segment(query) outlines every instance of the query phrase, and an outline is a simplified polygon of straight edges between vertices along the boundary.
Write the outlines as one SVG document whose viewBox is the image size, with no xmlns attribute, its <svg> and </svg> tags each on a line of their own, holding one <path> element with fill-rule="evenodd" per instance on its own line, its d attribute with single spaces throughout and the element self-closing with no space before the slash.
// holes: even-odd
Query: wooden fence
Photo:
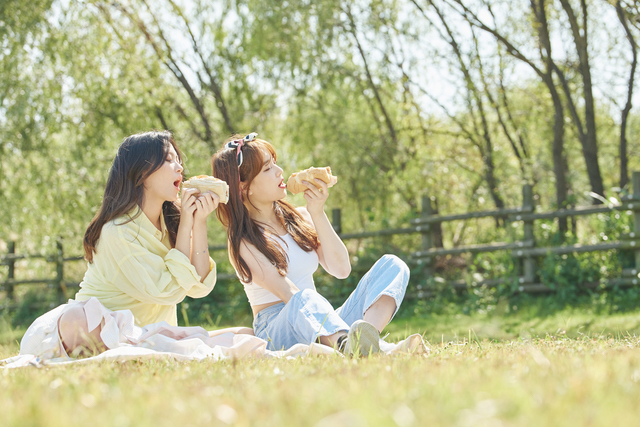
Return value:
<svg viewBox="0 0 640 427">
<path fill-rule="evenodd" d="M 624 269 L 621 277 L 603 282 L 578 284 L 585 288 L 638 285 L 640 268 L 640 171 L 632 174 L 633 195 L 622 198 L 622 204 L 614 206 L 593 206 L 571 209 L 562 209 L 550 212 L 535 212 L 532 186 L 524 185 L 522 190 L 523 200 L 522 207 L 449 215 L 434 214 L 430 197 L 423 196 L 421 217 L 410 221 L 410 227 L 355 233 L 342 233 L 341 210 L 335 208 L 332 213 L 332 224 L 343 240 L 421 233 L 421 249 L 411 254 L 408 262 L 423 265 L 427 278 L 434 276 L 435 257 L 451 255 L 473 254 L 502 251 L 510 251 L 512 257 L 518 261 L 518 292 L 549 292 L 554 290 L 537 281 L 536 258 L 551 254 L 563 254 L 617 250 L 634 250 L 635 256 L 633 268 Z M 580 244 L 548 247 L 537 247 L 534 236 L 535 220 L 566 218 L 611 212 L 612 211 L 631 211 L 633 215 L 633 231 L 619 237 L 618 241 L 587 245 Z M 64 280 L 64 266 L 66 262 L 75 262 L 83 260 L 82 256 L 64 257 L 62 240 L 56 242 L 56 252 L 52 254 L 15 254 L 15 242 L 8 242 L 8 253 L 0 258 L 0 266 L 7 266 L 7 279 L 0 283 L 0 291 L 6 291 L 5 304 L 0 304 L 0 310 L 13 306 L 15 285 L 46 284 L 57 291 L 57 301 L 62 302 L 73 295 L 68 291 L 78 287 L 79 282 Z M 448 249 L 435 246 L 436 232 L 441 224 L 447 222 L 489 217 L 502 219 L 507 223 L 522 222 L 524 227 L 523 239 L 510 242 L 497 242 L 479 245 L 460 246 Z M 54 278 L 40 278 L 24 280 L 15 278 L 15 265 L 19 260 L 41 259 L 55 264 L 56 274 Z M 506 283 L 512 283 L 514 279 L 505 278 L 475 282 L 459 281 L 447 283 L 455 289 L 465 289 L 471 286 L 496 286 Z M 235 274 L 218 274 L 218 280 L 235 280 Z M 226 245 L 210 246 L 209 251 L 226 251 Z M 430 292 L 420 292 L 412 296 L 428 296 Z"/>
<path fill-rule="evenodd" d="M 588 288 L 622 286 L 634 286 L 639 283 L 640 259 L 640 172 L 633 172 L 632 177 L 633 194 L 624 197 L 620 205 L 592 206 L 570 209 L 562 209 L 550 212 L 535 212 L 532 185 L 524 185 L 522 190 L 523 198 L 522 207 L 453 215 L 435 215 L 429 199 L 423 198 L 422 217 L 411 221 L 422 234 L 422 250 L 412 254 L 412 259 L 425 264 L 427 277 L 433 276 L 434 261 L 437 256 L 454 255 L 468 253 L 474 254 L 486 252 L 510 251 L 512 257 L 519 261 L 518 288 L 519 292 L 548 292 L 554 290 L 541 283 L 536 283 L 538 278 L 536 258 L 552 254 L 556 255 L 614 250 L 634 250 L 634 264 L 632 268 L 623 269 L 622 277 L 601 282 L 582 283 L 577 285 Z M 633 215 L 633 232 L 619 236 L 618 241 L 586 245 L 579 244 L 548 247 L 538 247 L 535 242 L 534 227 L 536 220 L 567 218 L 604 213 L 609 213 L 613 211 L 630 211 Z M 445 222 L 487 217 L 500 218 L 508 223 L 522 222 L 524 227 L 524 239 L 511 242 L 497 242 L 488 244 L 463 246 L 447 249 L 434 247 L 436 226 Z M 473 284 L 475 286 L 494 286 L 512 281 L 512 279 L 483 280 Z M 467 288 L 469 283 L 463 281 L 450 283 L 454 288 Z"/>
</svg>

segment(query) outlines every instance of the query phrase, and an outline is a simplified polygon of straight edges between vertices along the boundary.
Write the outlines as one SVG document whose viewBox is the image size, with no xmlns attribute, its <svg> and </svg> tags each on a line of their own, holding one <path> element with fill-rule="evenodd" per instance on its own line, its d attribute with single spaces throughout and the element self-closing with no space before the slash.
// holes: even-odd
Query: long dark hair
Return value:
<svg viewBox="0 0 640 427">
<path fill-rule="evenodd" d="M 143 199 L 145 179 L 162 166 L 172 146 L 175 150 L 181 162 L 182 156 L 175 142 L 172 134 L 168 131 L 151 131 L 132 135 L 124 139 L 119 148 L 110 170 L 101 206 L 86 230 L 83 241 L 86 261 L 92 262 L 97 243 L 100 237 L 103 226 L 110 221 L 128 213 L 138 206 L 138 210 L 132 218 L 117 225 L 122 225 L 138 217 L 142 212 L 140 208 Z M 180 216 L 180 210 L 176 202 L 164 201 L 162 210 L 172 248 L 175 244 Z"/>
<path fill-rule="evenodd" d="M 215 214 L 227 230 L 232 259 L 242 281 L 247 282 L 252 282 L 252 275 L 247 264 L 239 253 L 240 246 L 242 239 L 255 246 L 278 270 L 281 275 L 285 276 L 288 268 L 288 262 L 286 254 L 281 246 L 273 239 L 267 237 L 267 229 L 259 222 L 252 219 L 247 208 L 244 204 L 241 192 L 240 181 L 248 188 L 255 177 L 261 172 L 264 165 L 264 153 L 268 153 L 275 161 L 277 157 L 275 150 L 271 144 L 261 139 L 256 139 L 242 145 L 243 163 L 239 169 L 237 165 L 236 150 L 224 148 L 215 153 L 212 158 L 212 175 L 229 183 L 229 200 L 227 204 L 219 204 Z M 312 228 L 296 210 L 292 204 L 284 200 L 278 200 L 273 203 L 273 208 L 279 221 L 300 247 L 307 252 L 315 250 L 320 246 L 316 231 Z M 245 135 L 233 135 L 228 141 L 240 139 Z"/>
</svg>

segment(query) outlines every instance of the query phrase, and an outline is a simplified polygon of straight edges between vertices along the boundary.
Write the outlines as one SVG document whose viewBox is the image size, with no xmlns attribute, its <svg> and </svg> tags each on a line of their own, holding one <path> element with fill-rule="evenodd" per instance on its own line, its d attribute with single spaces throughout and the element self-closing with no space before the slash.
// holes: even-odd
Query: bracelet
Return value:
<svg viewBox="0 0 640 427">
<path fill-rule="evenodd" d="M 195 252 L 195 255 L 201 254 L 208 253 L 208 247 L 205 251 L 199 252 Z"/>
</svg>

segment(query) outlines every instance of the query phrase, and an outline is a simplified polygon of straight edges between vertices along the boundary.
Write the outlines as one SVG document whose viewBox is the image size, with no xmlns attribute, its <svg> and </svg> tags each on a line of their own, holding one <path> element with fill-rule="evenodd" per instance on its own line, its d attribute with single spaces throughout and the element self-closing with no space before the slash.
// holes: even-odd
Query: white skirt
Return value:
<svg viewBox="0 0 640 427">
<path fill-rule="evenodd" d="M 72 300 L 42 315 L 33 322 L 22 338 L 19 355 L 0 361 L 0 368 L 13 368 L 27 366 L 42 366 L 58 364 L 79 363 L 103 360 L 120 360 L 154 358 L 182 360 L 202 360 L 206 358 L 216 360 L 254 356 L 259 357 L 294 357 L 315 354 L 340 354 L 330 347 L 319 344 L 297 344 L 285 351 L 267 351 L 267 341 L 252 335 L 240 334 L 229 332 L 210 337 L 208 331 L 200 327 L 181 327 L 171 326 L 164 321 L 141 327 L 135 325 L 133 316 L 130 310 L 111 311 L 102 305 L 97 299 L 93 297 L 85 301 Z M 84 308 L 89 332 L 102 325 L 100 336 L 107 350 L 93 357 L 77 359 L 68 356 L 62 344 L 58 328 L 58 321 L 64 312 L 78 304 Z M 420 335 L 416 334 L 383 350 L 386 354 L 429 354 Z"/>
</svg>

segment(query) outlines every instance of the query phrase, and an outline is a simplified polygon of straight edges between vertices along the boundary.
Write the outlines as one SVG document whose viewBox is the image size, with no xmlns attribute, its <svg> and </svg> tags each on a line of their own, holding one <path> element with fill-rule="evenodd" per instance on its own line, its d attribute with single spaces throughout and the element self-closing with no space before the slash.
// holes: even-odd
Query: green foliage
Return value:
<svg viewBox="0 0 640 427">
<path fill-rule="evenodd" d="M 556 290 L 557 298 L 568 301 L 573 299 L 585 288 L 580 285 L 591 284 L 599 288 L 599 284 L 608 279 L 621 277 L 623 268 L 631 268 L 633 264 L 633 252 L 626 250 L 619 251 L 608 251 L 559 255 L 549 254 L 539 261 L 540 282 L 552 289 Z M 631 214 L 623 211 L 596 215 L 582 222 L 576 226 L 587 228 L 582 233 L 572 234 L 562 239 L 550 222 L 542 222 L 539 229 L 540 241 L 539 246 L 566 244 L 583 243 L 593 244 L 621 239 L 621 235 L 630 232 Z"/>
<path fill-rule="evenodd" d="M 154 128 L 171 128 L 185 154 L 188 176 L 209 172 L 209 158 L 229 133 L 255 130 L 276 146 L 285 174 L 307 167 L 330 165 L 340 180 L 328 201 L 328 209 L 341 207 L 345 232 L 404 226 L 419 214 L 422 195 L 434 196 L 441 214 L 494 209 L 496 195 L 509 207 L 521 205 L 521 184 L 534 183 L 537 204 L 544 210 L 556 208 L 555 179 L 551 150 L 554 111 L 549 92 L 540 77 L 507 53 L 497 40 L 475 28 L 445 2 L 373 0 L 356 3 L 333 0 L 286 2 L 251 0 L 214 2 L 196 0 L 183 2 L 138 0 L 65 2 L 46 0 L 23 2 L 10 0 L 0 3 L 0 218 L 0 251 L 4 252 L 8 240 L 18 240 L 20 252 L 51 252 L 58 236 L 65 238 L 65 254 L 80 255 L 82 234 L 100 203 L 107 172 L 119 142 L 129 134 Z M 598 143 L 605 188 L 618 186 L 619 104 L 623 97 L 618 80 L 610 82 L 599 64 L 609 64 L 619 76 L 629 69 L 627 42 L 616 20 L 597 18 L 613 16 L 611 5 L 588 2 L 590 35 L 603 43 L 592 46 L 592 66 L 598 87 L 596 105 Z M 462 280 L 469 285 L 468 297 L 480 307 L 516 291 L 519 265 L 506 252 L 442 260 L 434 277 L 425 277 L 423 266 L 411 265 L 417 292 L 435 292 L 438 299 L 451 297 L 446 280 Z M 559 299 L 572 299 L 578 283 L 615 277 L 633 261 L 630 252 L 541 258 L 538 281 L 558 289 Z M 405 258 L 419 247 L 418 238 L 404 236 L 384 241 L 349 242 L 355 273 L 340 284 L 327 276 L 318 276 L 319 289 L 335 294 L 340 303 L 378 256 L 389 251 Z M 233 281 L 218 287 L 208 299 L 185 302 L 185 312 L 190 322 L 244 321 L 249 312 L 239 284 Z M 490 4 L 500 32 L 525 52 L 537 52 L 536 30 L 528 2 L 474 2 L 476 12 Z M 565 110 L 564 155 L 568 160 L 568 205 L 589 203 L 590 185 L 575 124 Z M 522 230 L 481 220 L 443 224 L 443 239 L 446 246 L 515 240 Z M 581 224 L 565 241 L 585 243 L 615 239 L 628 228 L 629 218 L 623 213 L 615 220 L 602 215 Z M 576 60 L 570 43 L 553 53 L 567 77 L 572 97 L 583 97 L 580 74 L 570 65 Z M 630 171 L 639 169 L 640 115 L 632 109 L 627 128 Z M 554 39 L 569 40 L 563 12 L 556 3 L 548 9 Z M 555 225 L 540 222 L 535 234 L 539 246 L 560 242 Z M 214 218 L 209 221 L 210 244 L 224 244 L 225 232 Z M 482 280 L 503 278 L 508 282 L 495 289 L 474 286 Z M 453 31 L 448 35 L 435 13 L 437 6 Z M 488 183 L 488 157 L 492 158 L 495 183 Z M 459 58 L 449 42 L 452 35 L 460 45 Z M 299 195 L 291 199 L 299 205 L 305 202 Z M 517 156 L 513 143 L 522 147 Z"/>
<path fill-rule="evenodd" d="M 4 2 L 6 54 L 2 79 L 8 89 L 2 107 L 7 126 L 3 126 L 3 182 L 32 182 L 33 192 L 22 198 L 23 187 L 2 186 L 3 197 L 13 202 L 0 207 L 6 225 L 0 226 L 0 239 L 18 238 L 32 248 L 41 247 L 57 235 L 78 239 L 98 205 L 106 172 L 118 142 L 127 134 L 156 127 L 171 127 L 187 155 L 189 173 L 206 173 L 209 157 L 227 133 L 219 108 L 223 101 L 236 131 L 256 130 L 276 145 L 286 173 L 311 165 L 331 165 L 342 180 L 329 199 L 330 207 L 342 206 L 345 230 L 370 229 L 396 225 L 419 212 L 419 199 L 424 193 L 438 197 L 442 212 L 490 208 L 493 202 L 483 178 L 483 152 L 455 122 L 470 123 L 471 111 L 448 109 L 449 115 L 434 110 L 424 100 L 426 87 L 435 76 L 421 59 L 400 51 L 420 48 L 434 55 L 434 65 L 450 62 L 449 51 L 429 42 L 438 34 L 428 15 L 408 21 L 406 11 L 416 12 L 414 4 L 378 0 L 355 5 L 331 0 L 277 4 L 258 0 L 221 3 L 218 7 L 202 0 L 178 4 L 167 0 L 156 3 L 152 11 L 143 0 L 110 3 L 94 0 L 82 3 L 39 2 L 27 9 L 18 2 Z M 542 206 L 551 206 L 554 199 L 549 156 L 552 108 L 541 82 L 527 78 L 505 83 L 516 130 L 530 148 L 522 173 L 493 111 L 487 111 L 498 185 L 496 191 L 506 200 L 518 200 L 522 179 L 536 182 Z M 571 180 L 580 199 L 587 180 L 582 165 L 571 165 Z M 513 14 L 503 27 L 517 35 L 534 31 Z M 579 157 L 579 145 L 567 127 L 567 157 Z M 615 140 L 606 136 L 603 162 L 614 162 Z M 613 135 L 611 113 L 601 111 L 603 135 Z M 630 150 L 634 150 L 637 121 L 632 114 L 629 129 Z M 185 74 L 194 92 L 188 93 L 178 77 Z M 211 128 L 210 139 L 203 134 L 204 120 Z M 501 56 L 507 71 L 513 66 L 508 57 Z M 485 61 L 486 74 L 499 72 Z M 204 118 L 198 112 L 194 100 L 201 102 Z M 213 92 L 213 83 L 220 87 L 220 95 Z"/>
<path fill-rule="evenodd" d="M 59 303 L 57 300 L 55 291 L 44 286 L 35 286 L 27 291 L 20 299 L 18 307 L 11 312 L 10 320 L 12 325 L 16 327 L 26 328 L 38 317 L 43 314 L 43 309 L 46 310 L 56 307 Z"/>
<path fill-rule="evenodd" d="M 542 260 L 540 268 L 540 275 L 541 283 L 556 291 L 558 298 L 565 299 L 573 297 L 580 288 L 580 284 L 591 283 L 599 279 L 601 269 L 598 265 L 600 257 L 592 254 L 582 255 L 566 254 L 561 256 L 553 255 L 548 255 Z M 602 259 L 608 258 L 603 256 Z"/>
</svg>

